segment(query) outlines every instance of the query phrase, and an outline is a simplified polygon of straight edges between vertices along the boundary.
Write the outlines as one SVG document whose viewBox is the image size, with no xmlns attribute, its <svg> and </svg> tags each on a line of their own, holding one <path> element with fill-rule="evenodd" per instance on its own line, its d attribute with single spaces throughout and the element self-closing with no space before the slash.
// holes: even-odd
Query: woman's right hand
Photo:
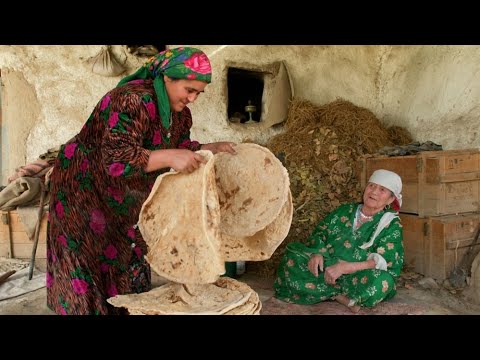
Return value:
<svg viewBox="0 0 480 360">
<path fill-rule="evenodd" d="M 184 149 L 173 149 L 172 152 L 171 163 L 170 167 L 176 171 L 182 173 L 190 173 L 194 171 L 200 167 L 200 163 L 207 163 L 203 157 L 203 156 L 190 150 Z"/>
<path fill-rule="evenodd" d="M 148 172 L 154 171 L 166 168 L 172 168 L 176 171 L 182 173 L 190 173 L 198 169 L 201 162 L 206 163 L 207 162 L 202 155 L 199 154 L 187 149 L 166 149 L 162 150 L 157 150 L 151 151 L 145 171 Z"/>
<path fill-rule="evenodd" d="M 315 275 L 315 277 L 318 277 L 318 270 L 322 271 L 323 273 L 324 267 L 324 259 L 322 255 L 316 254 L 312 254 L 308 263 L 308 267 L 311 273 Z"/>
</svg>

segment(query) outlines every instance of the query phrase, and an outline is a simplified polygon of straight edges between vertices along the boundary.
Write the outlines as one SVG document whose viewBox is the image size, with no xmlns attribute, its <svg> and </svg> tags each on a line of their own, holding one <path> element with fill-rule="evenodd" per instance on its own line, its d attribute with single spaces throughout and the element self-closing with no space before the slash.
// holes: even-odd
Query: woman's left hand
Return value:
<svg viewBox="0 0 480 360">
<path fill-rule="evenodd" d="M 201 150 L 208 150 L 215 154 L 219 152 L 227 152 L 231 154 L 236 154 L 234 147 L 236 144 L 233 142 L 213 142 L 215 143 L 204 144 L 201 146 Z"/>
<path fill-rule="evenodd" d="M 326 283 L 331 285 L 335 285 L 336 281 L 341 275 L 349 273 L 347 269 L 349 263 L 344 261 L 341 261 L 329 267 L 328 266 L 325 270 L 324 277 Z"/>
</svg>

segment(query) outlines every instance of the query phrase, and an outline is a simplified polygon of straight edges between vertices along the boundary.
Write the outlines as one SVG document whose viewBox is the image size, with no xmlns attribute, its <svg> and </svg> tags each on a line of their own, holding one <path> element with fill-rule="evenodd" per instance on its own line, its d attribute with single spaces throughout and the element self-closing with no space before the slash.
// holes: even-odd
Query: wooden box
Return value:
<svg viewBox="0 0 480 360">
<path fill-rule="evenodd" d="M 31 259 L 34 242 L 28 236 L 20 219 L 19 214 L 15 211 L 6 212 L 5 210 L 0 213 L 1 218 L 0 225 L 0 256 L 5 257 L 9 257 L 23 259 Z M 48 212 L 45 212 L 42 219 L 36 253 L 36 259 L 46 259 L 46 232 Z M 12 249 L 12 255 L 10 253 Z"/>
<path fill-rule="evenodd" d="M 471 213 L 469 214 L 451 215 L 435 217 L 420 217 L 416 215 L 408 214 L 400 214 L 403 228 L 405 256 L 405 264 L 412 266 L 416 272 L 420 273 L 438 280 L 443 280 L 449 277 L 452 270 L 457 266 L 462 266 L 462 261 L 470 246 L 474 242 L 478 226 L 480 226 L 480 213 Z M 471 251 L 476 255 L 480 250 L 480 240 Z"/>
<path fill-rule="evenodd" d="M 363 188 L 372 173 L 379 168 L 393 171 L 401 176 L 403 185 L 402 193 L 403 197 L 401 212 L 417 214 L 421 216 L 435 216 L 480 211 L 480 150 L 476 149 L 469 150 L 433 151 L 422 152 L 416 155 L 393 157 L 380 156 L 380 157 L 362 158 L 360 162 L 360 181 Z"/>
</svg>

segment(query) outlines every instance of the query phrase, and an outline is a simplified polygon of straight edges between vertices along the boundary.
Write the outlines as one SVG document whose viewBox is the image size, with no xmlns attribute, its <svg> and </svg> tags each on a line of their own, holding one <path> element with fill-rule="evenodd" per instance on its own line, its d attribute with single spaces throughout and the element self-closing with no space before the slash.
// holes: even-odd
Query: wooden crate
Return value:
<svg viewBox="0 0 480 360">
<path fill-rule="evenodd" d="M 405 264 L 412 266 L 416 272 L 420 273 L 438 280 L 442 280 L 448 278 L 456 265 L 460 266 L 464 257 L 473 241 L 476 234 L 477 229 L 480 224 L 480 213 L 475 213 L 434 217 L 420 217 L 416 215 L 402 213 L 400 216 L 402 222 L 404 235 Z M 480 245 L 475 245 L 472 251 L 476 254 L 480 251 Z"/>
<path fill-rule="evenodd" d="M 2 211 L 0 215 L 1 216 L 0 229 L 0 256 L 6 257 L 10 257 L 10 246 L 9 233 L 10 231 L 13 252 L 11 257 L 22 259 L 31 259 L 33 247 L 33 238 L 31 241 L 26 232 L 18 214 L 16 211 L 12 211 L 8 212 Z M 45 212 L 42 219 L 40 230 L 39 239 L 36 252 L 36 259 L 46 259 L 46 236 L 47 212 Z"/>
<path fill-rule="evenodd" d="M 480 211 L 480 149 L 476 149 L 422 152 L 416 155 L 393 157 L 386 156 L 366 158 L 360 160 L 359 178 L 363 188 L 372 173 L 379 168 L 393 171 L 401 176 L 403 185 L 402 195 L 403 199 L 402 212 L 417 214 L 421 216 L 435 216 Z"/>
</svg>

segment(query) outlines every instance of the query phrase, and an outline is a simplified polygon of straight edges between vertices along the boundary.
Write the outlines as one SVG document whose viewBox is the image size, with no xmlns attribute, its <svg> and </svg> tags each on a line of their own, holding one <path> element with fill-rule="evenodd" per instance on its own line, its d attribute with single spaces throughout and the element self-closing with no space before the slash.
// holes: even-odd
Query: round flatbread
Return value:
<svg viewBox="0 0 480 360">
<path fill-rule="evenodd" d="M 289 180 L 288 171 L 269 149 L 255 144 L 245 143 L 235 146 L 237 154 L 219 153 L 215 155 L 215 177 L 220 205 L 221 217 L 221 232 L 226 235 L 236 237 L 245 237 L 253 235 L 267 226 L 278 216 L 287 199 L 289 190 Z"/>
<path fill-rule="evenodd" d="M 291 193 L 289 189 L 287 200 L 275 220 L 263 229 L 251 236 L 245 237 L 239 237 L 229 236 L 222 233 L 222 237 L 221 250 L 226 261 L 230 262 L 237 261 L 259 261 L 269 259 L 278 247 L 288 235 L 292 220 L 293 214 L 293 206 Z"/>
</svg>

